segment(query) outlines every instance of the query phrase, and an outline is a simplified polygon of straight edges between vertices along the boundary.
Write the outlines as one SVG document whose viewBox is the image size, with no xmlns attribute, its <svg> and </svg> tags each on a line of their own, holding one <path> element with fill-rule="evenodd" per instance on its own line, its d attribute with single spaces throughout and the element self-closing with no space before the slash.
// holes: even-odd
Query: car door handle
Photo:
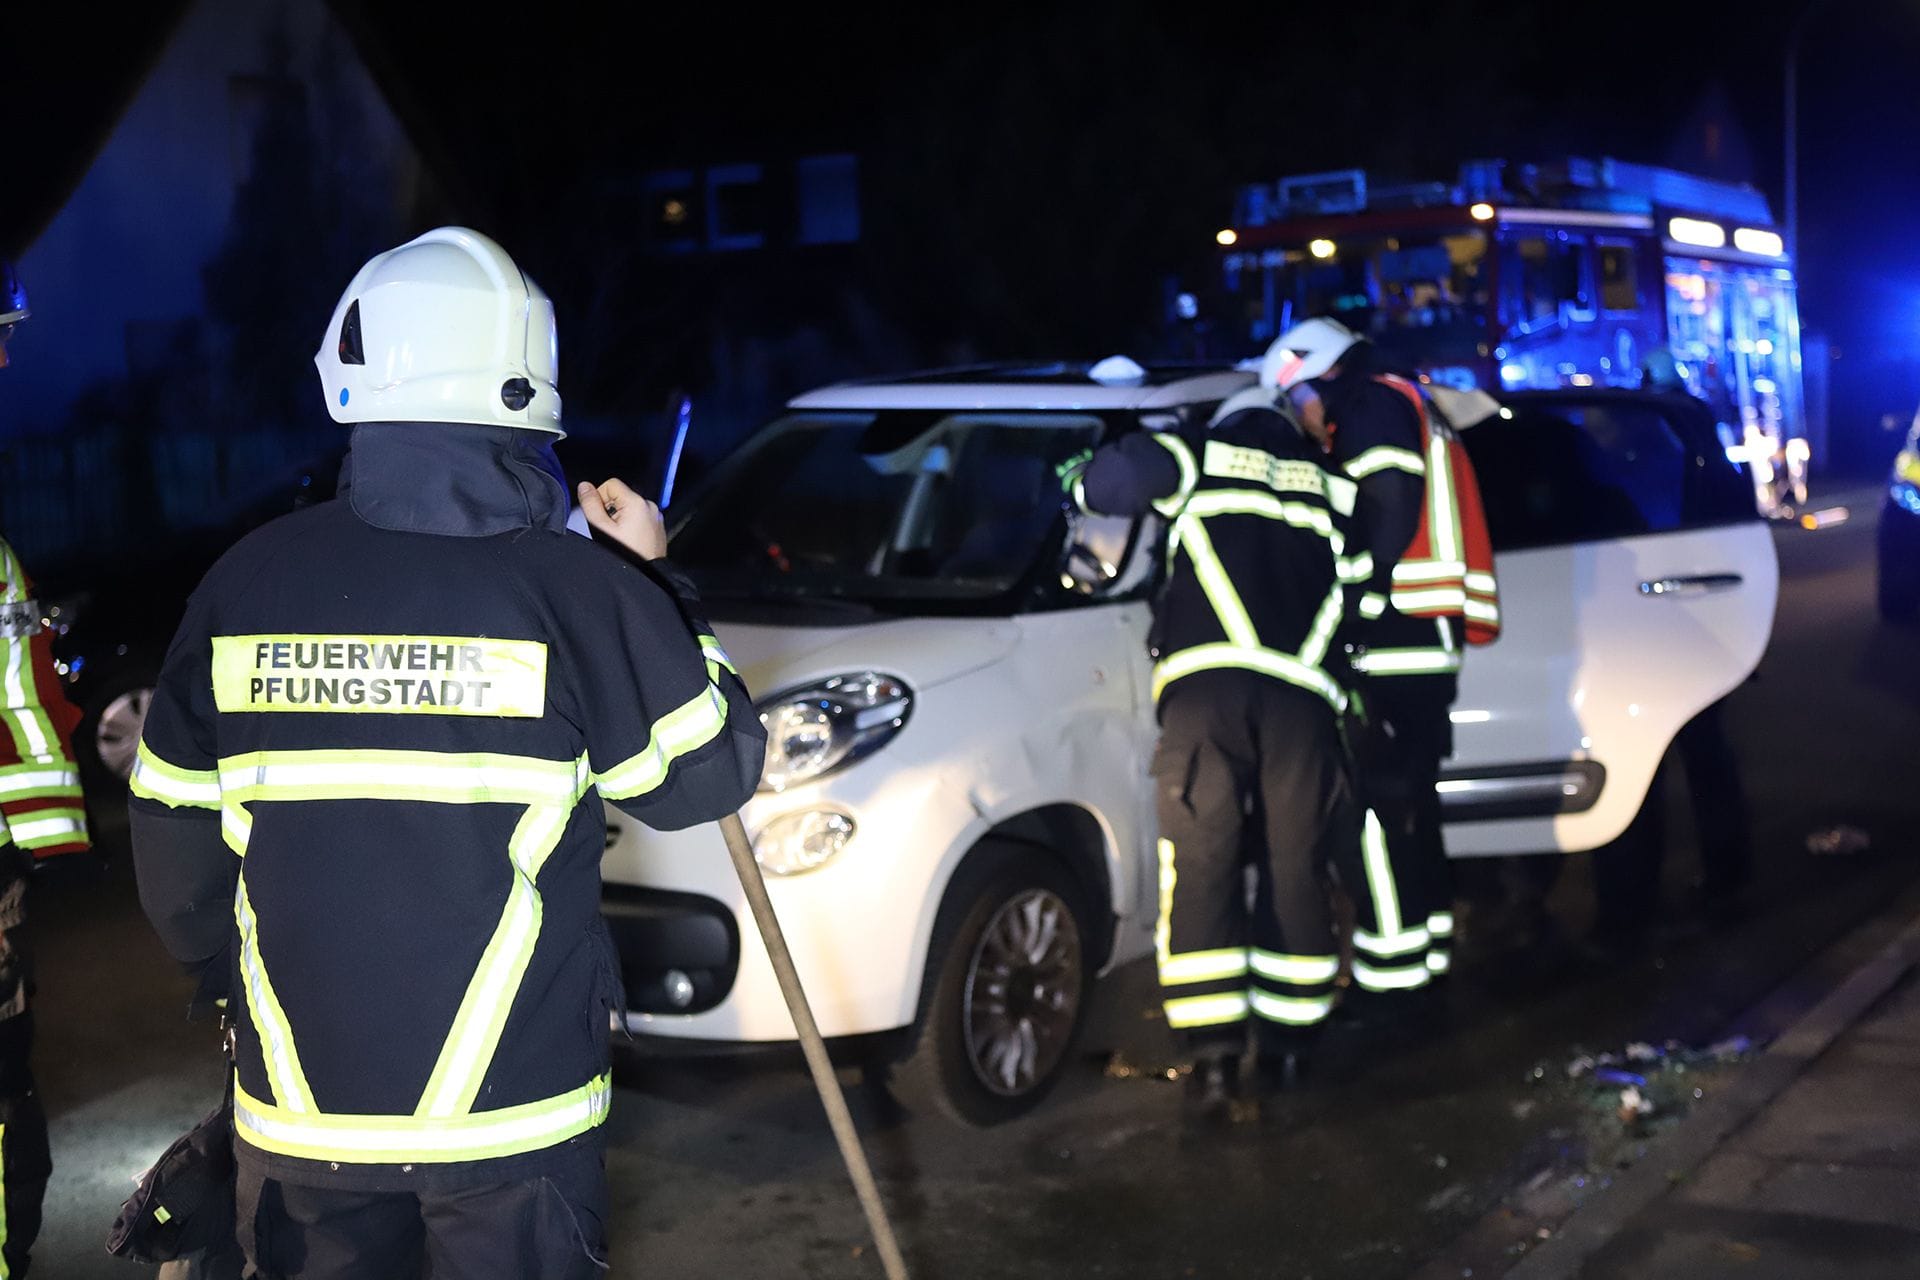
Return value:
<svg viewBox="0 0 1920 1280">
<path fill-rule="evenodd" d="M 1736 573 L 1714 573 L 1708 574 L 1672 577 L 1639 582 L 1639 593 L 1648 596 L 1693 596 L 1734 589 L 1743 584 L 1743 576 Z"/>
</svg>

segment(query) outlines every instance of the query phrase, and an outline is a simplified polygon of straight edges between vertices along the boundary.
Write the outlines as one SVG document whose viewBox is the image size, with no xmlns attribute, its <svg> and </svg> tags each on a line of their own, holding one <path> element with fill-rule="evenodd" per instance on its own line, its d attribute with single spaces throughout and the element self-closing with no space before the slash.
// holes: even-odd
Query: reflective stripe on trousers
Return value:
<svg viewBox="0 0 1920 1280">
<path fill-rule="evenodd" d="M 1436 977 L 1450 973 L 1454 933 L 1454 915 L 1449 911 L 1431 913 L 1428 919 L 1427 929 L 1432 939 L 1432 946 L 1427 955 L 1427 967 Z"/>
<path fill-rule="evenodd" d="M 1159 891 L 1155 938 L 1158 975 L 1163 991 L 1163 1008 L 1170 1028 L 1183 1029 L 1221 1026 L 1244 1021 L 1249 1011 L 1244 991 L 1216 992 L 1182 996 L 1171 994 L 1178 987 L 1244 978 L 1249 969 L 1246 948 L 1229 948 L 1179 954 L 1171 953 L 1171 921 L 1178 875 L 1175 844 L 1164 836 L 1157 842 Z"/>
<path fill-rule="evenodd" d="M 1430 982 L 1427 955 L 1433 939 L 1426 925 L 1407 927 L 1403 918 L 1400 889 L 1393 873 L 1385 832 L 1376 812 L 1369 808 L 1365 815 L 1362 836 L 1363 864 L 1369 891 L 1366 905 L 1371 908 L 1375 929 L 1357 924 L 1354 933 L 1353 980 L 1362 990 L 1381 992 L 1417 989 Z"/>
</svg>

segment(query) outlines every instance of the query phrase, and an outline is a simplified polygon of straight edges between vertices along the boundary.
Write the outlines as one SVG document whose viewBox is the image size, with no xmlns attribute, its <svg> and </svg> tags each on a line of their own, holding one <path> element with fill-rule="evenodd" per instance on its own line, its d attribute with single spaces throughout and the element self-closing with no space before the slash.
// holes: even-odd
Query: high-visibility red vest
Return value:
<svg viewBox="0 0 1920 1280">
<path fill-rule="evenodd" d="M 80 717 L 62 691 L 38 604 L 33 598 L 30 581 L 6 542 L 0 539 L 0 845 L 11 842 L 37 860 L 88 849 L 89 843 L 80 780 L 70 748 L 71 735 Z"/>
<path fill-rule="evenodd" d="M 1390 375 L 1377 375 L 1374 380 L 1406 396 L 1419 418 L 1426 475 L 1425 497 L 1420 525 L 1394 570 L 1390 600 L 1399 613 L 1421 617 L 1455 616 L 1461 619 L 1468 644 L 1489 645 L 1499 636 L 1501 622 L 1491 543 L 1476 475 L 1462 443 L 1450 427 L 1435 427 L 1424 397 L 1412 382 Z"/>
</svg>

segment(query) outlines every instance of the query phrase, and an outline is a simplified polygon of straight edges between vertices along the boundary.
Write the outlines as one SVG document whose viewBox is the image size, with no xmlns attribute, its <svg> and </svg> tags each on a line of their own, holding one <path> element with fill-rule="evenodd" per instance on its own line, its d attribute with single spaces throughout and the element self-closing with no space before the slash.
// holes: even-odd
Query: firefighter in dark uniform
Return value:
<svg viewBox="0 0 1920 1280">
<path fill-rule="evenodd" d="M 1305 321 L 1276 340 L 1263 363 L 1262 382 L 1290 396 L 1307 429 L 1323 441 L 1332 464 L 1359 486 L 1356 517 L 1372 572 L 1347 639 L 1367 723 L 1359 746 L 1360 788 L 1366 807 L 1361 845 L 1378 929 L 1356 928 L 1353 971 L 1358 1004 L 1394 1005 L 1442 980 L 1451 970 L 1454 927 L 1452 880 L 1443 842 L 1437 784 L 1441 763 L 1452 751 L 1451 714 L 1464 642 L 1488 643 L 1498 632 L 1498 604 L 1485 525 L 1469 464 L 1415 383 L 1375 368 L 1373 347 L 1331 318 Z"/>
<path fill-rule="evenodd" d="M 1169 575 L 1155 613 L 1153 687 L 1162 731 L 1153 764 L 1160 829 L 1156 951 L 1166 1019 L 1195 1064 L 1188 1099 L 1198 1118 L 1217 1119 L 1239 1093 L 1238 1065 L 1254 1023 L 1263 1067 L 1288 1077 L 1330 1011 L 1338 967 L 1324 875 L 1343 851 L 1355 848 L 1354 815 L 1337 720 L 1346 703 L 1341 678 L 1329 670 L 1348 582 L 1360 572 L 1348 559 L 1344 530 L 1355 486 L 1328 471 L 1298 427 L 1276 410 L 1272 391 L 1254 387 L 1226 401 L 1203 429 L 1129 434 L 1100 449 L 1068 480 L 1078 504 L 1095 513 L 1130 516 L 1156 512 L 1168 522 Z M 1243 887 L 1250 854 L 1258 885 L 1251 914 Z M 1351 862 L 1335 870 L 1350 878 L 1359 873 Z"/>
<path fill-rule="evenodd" d="M 727 657 L 690 610 L 692 595 L 666 565 L 658 511 L 614 482 L 578 491 L 596 539 L 565 533 L 568 497 L 551 444 L 561 433 L 551 303 L 494 242 L 467 230 L 446 227 L 373 259 L 346 289 L 316 359 L 333 418 L 355 426 L 338 499 L 277 520 L 236 544 L 195 591 L 162 669 L 132 779 L 134 848 L 144 906 L 170 951 L 227 996 L 236 1031 L 239 1236 L 259 1276 L 574 1277 L 605 1269 L 603 1127 L 609 1109 L 609 1011 L 622 1005 L 617 963 L 598 911 L 605 800 L 663 830 L 716 820 L 748 799 L 760 775 L 765 733 Z"/>
<path fill-rule="evenodd" d="M 33 972 L 24 924 L 28 879 L 64 855 L 83 853 L 90 847 L 80 779 L 69 742 L 79 714 L 63 695 L 32 583 L 8 543 L 0 537 L 0 1187 L 0 1277 L 24 1277 L 41 1222 L 44 1191 L 51 1172 L 47 1125 L 31 1065 Z M 29 313 L 26 295 L 11 265 L 0 259 L 0 369 L 8 365 L 7 340 Z"/>
</svg>

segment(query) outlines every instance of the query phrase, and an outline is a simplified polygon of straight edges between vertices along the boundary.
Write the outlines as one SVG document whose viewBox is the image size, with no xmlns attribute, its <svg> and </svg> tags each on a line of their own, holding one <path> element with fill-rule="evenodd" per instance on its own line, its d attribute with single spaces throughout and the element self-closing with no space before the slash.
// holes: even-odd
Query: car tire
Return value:
<svg viewBox="0 0 1920 1280">
<path fill-rule="evenodd" d="M 930 944 L 920 1004 L 921 1017 L 910 1038 L 906 1055 L 889 1070 L 888 1087 L 895 1100 L 912 1112 L 936 1110 L 966 1125 L 984 1127 L 1016 1118 L 1037 1106 L 1064 1073 L 1082 1025 L 1087 996 L 1090 931 L 1083 891 L 1069 870 L 1044 849 L 1025 846 L 990 851 L 963 868 L 948 889 Z"/>
<path fill-rule="evenodd" d="M 126 790 L 143 724 L 157 680 L 157 672 L 140 665 L 117 674 L 89 699 L 73 737 L 74 750 L 90 795 L 96 788 L 117 793 Z"/>
</svg>

